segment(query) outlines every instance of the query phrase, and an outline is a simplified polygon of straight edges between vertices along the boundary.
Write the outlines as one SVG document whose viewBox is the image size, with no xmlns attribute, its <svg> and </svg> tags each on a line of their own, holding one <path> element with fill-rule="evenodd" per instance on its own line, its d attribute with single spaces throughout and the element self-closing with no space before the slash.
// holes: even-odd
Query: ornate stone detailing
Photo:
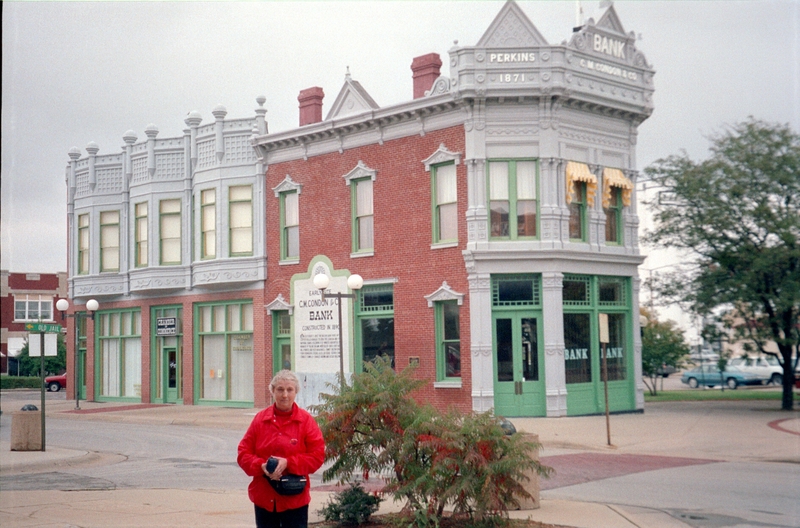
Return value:
<svg viewBox="0 0 800 528">
<path fill-rule="evenodd" d="M 374 182 L 376 178 L 377 170 L 370 168 L 363 163 L 363 161 L 359 160 L 357 166 L 343 176 L 348 186 L 350 185 L 351 181 L 358 179 L 369 177 Z"/>
<path fill-rule="evenodd" d="M 449 93 L 450 89 L 450 79 L 444 76 L 440 76 L 434 83 L 430 90 L 425 92 L 426 96 L 440 95 L 442 94 Z"/>
<path fill-rule="evenodd" d="M 443 142 L 437 150 L 426 159 L 421 162 L 425 165 L 425 170 L 429 172 L 431 165 L 453 161 L 458 165 L 461 159 L 461 153 L 448 151 Z"/>
<path fill-rule="evenodd" d="M 298 183 L 294 182 L 290 175 L 287 174 L 284 179 L 277 186 L 273 188 L 274 194 L 276 198 L 279 197 L 281 192 L 296 191 L 299 195 L 302 189 L 302 185 Z"/>
<path fill-rule="evenodd" d="M 437 290 L 430 294 L 425 296 L 429 308 L 433 308 L 433 303 L 436 302 L 456 300 L 458 305 L 462 305 L 463 303 L 464 294 L 457 292 L 451 289 L 445 280 Z"/>
</svg>

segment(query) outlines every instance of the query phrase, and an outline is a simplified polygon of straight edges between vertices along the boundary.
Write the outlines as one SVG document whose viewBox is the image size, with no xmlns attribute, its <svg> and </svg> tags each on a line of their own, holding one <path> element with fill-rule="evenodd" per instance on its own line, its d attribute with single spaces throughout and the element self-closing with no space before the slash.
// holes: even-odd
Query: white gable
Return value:
<svg viewBox="0 0 800 528">
<path fill-rule="evenodd" d="M 540 46 L 549 45 L 545 39 L 513 0 L 509 0 L 503 7 L 477 44 L 478 47 L 493 48 L 510 48 Z"/>
<path fill-rule="evenodd" d="M 332 106 L 326 118 L 328 120 L 349 115 L 358 114 L 367 111 L 380 108 L 379 106 L 358 82 L 352 80 L 348 71 L 344 84 Z"/>
</svg>

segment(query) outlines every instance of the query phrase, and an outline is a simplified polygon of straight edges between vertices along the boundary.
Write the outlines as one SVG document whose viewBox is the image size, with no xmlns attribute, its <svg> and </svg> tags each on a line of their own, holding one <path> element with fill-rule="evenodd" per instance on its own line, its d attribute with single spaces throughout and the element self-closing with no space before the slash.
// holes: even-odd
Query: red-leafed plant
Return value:
<svg viewBox="0 0 800 528">
<path fill-rule="evenodd" d="M 530 471 L 546 477 L 551 470 L 538 462 L 533 455 L 540 446 L 523 434 L 506 435 L 495 416 L 490 413 L 474 414 L 440 413 L 431 407 L 417 403 L 410 394 L 425 383 L 413 378 L 413 369 L 396 374 L 387 360 L 379 359 L 367 365 L 365 372 L 353 375 L 351 382 L 332 386 L 336 393 L 322 395 L 322 403 L 314 408 L 327 445 L 326 459 L 334 462 L 322 475 L 326 481 L 350 482 L 354 475 L 375 475 L 385 480 L 384 492 L 392 495 L 397 500 L 405 500 L 414 525 L 420 527 L 437 526 L 447 507 L 483 525 L 491 525 L 507 518 L 507 510 L 517 506 L 519 498 L 531 498 L 524 485 Z"/>
</svg>

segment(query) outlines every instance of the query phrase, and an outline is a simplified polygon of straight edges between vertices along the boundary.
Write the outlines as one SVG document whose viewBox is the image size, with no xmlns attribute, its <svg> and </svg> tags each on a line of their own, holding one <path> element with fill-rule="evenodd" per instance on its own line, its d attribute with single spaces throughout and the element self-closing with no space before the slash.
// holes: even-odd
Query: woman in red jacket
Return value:
<svg viewBox="0 0 800 528">
<path fill-rule="evenodd" d="M 257 413 L 238 447 L 238 464 L 252 479 L 249 488 L 249 498 L 254 503 L 257 528 L 306 528 L 308 523 L 308 506 L 310 502 L 310 482 L 308 475 L 317 471 L 324 464 L 325 446 L 322 434 L 313 417 L 294 403 L 299 387 L 299 380 L 293 372 L 283 369 L 275 375 L 270 384 L 270 391 L 275 404 Z M 284 474 L 306 476 L 305 487 L 301 493 L 293 495 L 280 495 L 270 484 L 269 479 L 278 480 Z M 266 464 L 271 457 L 277 460 L 277 466 L 270 472 Z"/>
</svg>

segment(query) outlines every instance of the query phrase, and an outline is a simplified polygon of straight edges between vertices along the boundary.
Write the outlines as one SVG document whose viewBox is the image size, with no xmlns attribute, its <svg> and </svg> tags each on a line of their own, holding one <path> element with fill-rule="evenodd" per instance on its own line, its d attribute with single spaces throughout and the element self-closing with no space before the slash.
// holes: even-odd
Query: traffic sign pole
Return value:
<svg viewBox="0 0 800 528">
<path fill-rule="evenodd" d="M 41 396 L 41 450 L 42 452 L 46 451 L 46 437 L 45 414 L 45 387 L 44 383 L 45 375 L 45 369 L 44 338 L 45 332 L 39 332 L 40 348 L 41 354 L 40 354 Z"/>
</svg>

